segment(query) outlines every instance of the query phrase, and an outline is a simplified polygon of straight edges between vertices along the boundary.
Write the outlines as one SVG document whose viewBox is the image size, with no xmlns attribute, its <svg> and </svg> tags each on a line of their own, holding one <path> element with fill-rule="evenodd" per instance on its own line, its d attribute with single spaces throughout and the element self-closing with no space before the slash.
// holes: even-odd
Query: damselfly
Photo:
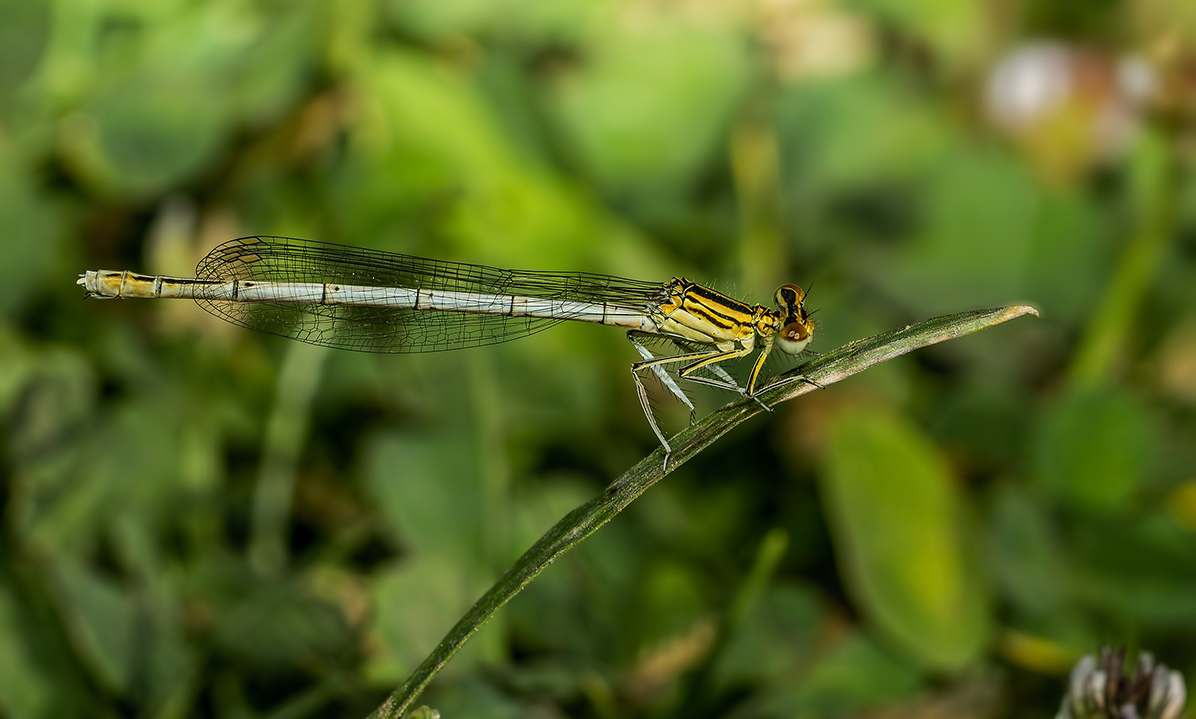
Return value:
<svg viewBox="0 0 1196 719">
<path fill-rule="evenodd" d="M 794 284 L 783 285 L 774 292 L 775 309 L 744 303 L 678 276 L 661 284 L 597 274 L 507 270 L 293 238 L 254 236 L 233 240 L 216 247 L 197 265 L 195 278 L 143 275 L 128 271 L 89 270 L 78 281 L 91 297 L 103 298 L 189 298 L 220 318 L 245 327 L 318 345 L 366 352 L 403 353 L 441 351 L 499 343 L 530 335 L 567 319 L 623 328 L 641 358 L 631 368 L 639 400 L 650 426 L 664 448 L 666 466 L 672 450 L 653 413 L 641 374 L 650 369 L 695 418 L 694 404 L 665 368 L 677 366 L 676 377 L 755 398 L 761 371 L 773 347 L 793 357 L 803 353 L 815 328 L 804 306 L 805 292 Z M 719 364 L 758 351 L 744 386 L 740 386 Z M 680 350 L 677 354 L 654 356 L 642 340 L 661 337 Z"/>
</svg>

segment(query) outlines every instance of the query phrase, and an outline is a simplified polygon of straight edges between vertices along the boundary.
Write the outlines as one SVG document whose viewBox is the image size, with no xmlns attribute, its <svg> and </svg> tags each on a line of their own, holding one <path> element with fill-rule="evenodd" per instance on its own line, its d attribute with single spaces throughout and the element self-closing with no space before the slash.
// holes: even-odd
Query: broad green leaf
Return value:
<svg viewBox="0 0 1196 719">
<path fill-rule="evenodd" d="M 66 126 L 67 161 L 101 192 L 122 195 L 141 196 L 165 191 L 172 186 L 193 178 L 210 163 L 231 129 L 230 117 L 224 104 L 210 100 L 219 91 L 202 76 L 146 69 L 123 78 L 97 96 L 85 112 L 72 117 Z"/>
<path fill-rule="evenodd" d="M 477 565 L 483 561 L 484 544 L 481 499 L 483 495 L 478 479 L 478 444 L 458 434 L 431 434 L 425 431 L 415 435 L 386 434 L 377 436 L 365 452 L 365 483 L 372 503 L 379 512 L 388 534 L 394 537 L 397 545 L 412 551 L 454 555 L 459 563 Z"/>
<path fill-rule="evenodd" d="M 1040 486 L 1062 501 L 1082 508 L 1115 511 L 1128 500 L 1134 491 L 1140 488 L 1152 469 L 1154 446 L 1150 422 L 1141 403 L 1121 390 L 1097 389 L 1074 391 L 1063 396 L 1047 410 L 1036 433 L 1033 466 Z"/>
<path fill-rule="evenodd" d="M 1030 495 L 1018 487 L 1005 486 L 998 489 L 992 501 L 991 557 L 994 577 L 1014 605 L 1029 618 L 1047 618 L 1066 610 L 1070 587 L 1074 579 L 1060 547 L 1061 539 L 1055 532 L 1045 511 Z"/>
<path fill-rule="evenodd" d="M 728 27 L 648 22 L 638 23 L 610 23 L 598 29 L 589 48 L 591 61 L 561 74 L 552 95 L 555 115 L 587 173 L 612 190 L 626 192 L 638 190 L 676 191 L 722 148 L 719 141 L 747 87 L 750 64 L 742 42 Z"/>
<path fill-rule="evenodd" d="M 166 193 L 213 167 L 235 131 L 276 116 L 294 102 L 311 73 L 324 26 L 323 2 L 289 2 L 286 13 L 278 16 L 242 3 L 205 3 L 171 11 L 145 6 L 123 14 L 108 8 L 84 16 L 63 48 L 60 64 L 74 68 L 58 82 L 79 95 L 77 111 L 67 116 L 62 127 L 64 161 L 86 182 L 103 195 L 138 198 Z M 128 32 L 114 31 L 126 22 Z"/>
<path fill-rule="evenodd" d="M 924 177 L 923 225 L 912 248 L 899 254 L 878 273 L 875 281 L 921 313 L 950 301 L 967 304 L 991 302 L 993 297 L 1007 297 L 1020 290 L 1023 273 L 1036 237 L 1040 198 L 1024 169 L 1000 153 L 972 153 L 947 154 Z"/>
<path fill-rule="evenodd" d="M 374 223 L 403 242 L 403 250 L 412 250 L 409 237 L 398 237 L 394 222 L 410 223 L 413 210 L 429 217 L 415 228 L 437 247 L 426 252 L 439 257 L 458 253 L 476 262 L 528 268 L 589 267 L 620 274 L 634 274 L 630 266 L 642 270 L 646 259 L 637 237 L 612 219 L 596 203 L 510 145 L 477 79 L 459 68 L 436 63 L 410 53 L 387 52 L 355 78 L 363 88 L 363 120 L 352 137 L 361 165 L 344 190 L 348 223 L 370 237 L 376 234 L 369 225 Z M 454 244 L 455 250 L 445 249 L 445 241 Z"/>
<path fill-rule="evenodd" d="M 0 653 L 0 714 L 15 719 L 33 719 L 54 715 L 62 710 L 61 702 L 63 698 L 60 682 L 56 681 L 51 667 L 44 666 L 36 644 L 38 636 L 46 636 L 16 599 L 4 587 L 0 586 Z"/>
<path fill-rule="evenodd" d="M 301 666 L 331 670 L 351 656 L 353 635 L 339 606 L 314 596 L 299 582 L 269 584 L 251 576 L 247 586 L 240 587 L 241 592 L 219 617 L 215 638 L 220 646 L 235 657 L 264 666 Z"/>
<path fill-rule="evenodd" d="M 115 583 L 82 566 L 69 562 L 60 562 L 57 566 L 58 579 L 56 588 L 60 611 L 64 616 L 73 646 L 86 663 L 96 681 L 109 691 L 119 694 L 129 692 L 143 646 L 139 632 L 139 612 L 131 595 Z"/>
<path fill-rule="evenodd" d="M 1077 525 L 1071 536 L 1075 567 L 1073 589 L 1078 600 L 1097 611 L 1108 621 L 1139 627 L 1139 631 L 1175 632 L 1177 627 L 1188 627 L 1196 616 L 1196 593 L 1192 589 L 1191 577 L 1196 576 L 1196 539 L 1166 516 L 1152 516 L 1127 523 L 1125 513 L 1093 518 Z M 1094 635 L 1092 642 L 1104 639 Z"/>
<path fill-rule="evenodd" d="M 975 660 L 984 647 L 988 633 L 988 602 L 983 580 L 978 574 L 972 540 L 965 528 L 968 511 L 956 488 L 947 464 L 934 445 L 907 422 L 882 410 L 863 409 L 839 415 L 829 430 L 823 485 L 840 568 L 862 612 L 884 633 L 929 668 L 958 670 Z"/>
<path fill-rule="evenodd" d="M 784 184 L 786 192 L 817 193 L 833 196 L 845 190 L 891 181 L 908 182 L 949 155 L 956 140 L 952 127 L 900 84 L 881 74 L 864 74 L 838 82 L 786 87 L 778 98 L 777 121 L 782 147 Z M 882 127 L 876 124 L 877 116 L 884 116 L 886 120 Z"/>
</svg>

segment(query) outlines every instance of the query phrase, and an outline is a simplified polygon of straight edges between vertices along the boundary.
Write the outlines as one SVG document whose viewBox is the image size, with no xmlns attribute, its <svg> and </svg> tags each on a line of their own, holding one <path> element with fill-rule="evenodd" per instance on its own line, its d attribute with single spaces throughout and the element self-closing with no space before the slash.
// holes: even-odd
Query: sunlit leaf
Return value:
<svg viewBox="0 0 1196 719">
<path fill-rule="evenodd" d="M 941 669 L 959 669 L 973 661 L 984 647 L 988 632 L 988 599 L 983 576 L 978 572 L 972 538 L 966 530 L 968 512 L 944 459 L 924 436 L 895 416 L 871 410 L 840 415 L 830 430 L 824 486 L 840 567 L 863 611 L 878 627 L 926 665 Z"/>
</svg>

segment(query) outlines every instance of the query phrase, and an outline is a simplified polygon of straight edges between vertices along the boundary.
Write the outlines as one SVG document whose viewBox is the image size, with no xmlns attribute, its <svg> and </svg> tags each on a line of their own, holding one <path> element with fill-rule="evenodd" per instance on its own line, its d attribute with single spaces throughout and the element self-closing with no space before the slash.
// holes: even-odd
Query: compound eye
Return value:
<svg viewBox="0 0 1196 719">
<path fill-rule="evenodd" d="M 795 342 L 807 341 L 812 334 L 812 328 L 809 322 L 794 322 L 784 326 L 780 334 L 784 340 Z"/>
<path fill-rule="evenodd" d="M 785 284 L 778 288 L 774 296 L 774 303 L 784 316 L 788 317 L 800 309 L 806 295 L 803 289 L 793 284 Z"/>
<path fill-rule="evenodd" d="M 784 326 L 778 333 L 775 340 L 779 349 L 790 355 L 799 355 L 809 343 L 812 337 L 813 327 L 811 322 L 805 320 L 792 322 Z"/>
</svg>

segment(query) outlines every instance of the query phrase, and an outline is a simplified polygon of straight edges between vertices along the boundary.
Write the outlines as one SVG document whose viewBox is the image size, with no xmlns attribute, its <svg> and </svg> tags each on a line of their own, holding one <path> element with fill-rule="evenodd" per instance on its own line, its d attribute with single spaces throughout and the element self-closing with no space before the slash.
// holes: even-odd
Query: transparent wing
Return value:
<svg viewBox="0 0 1196 719">
<path fill-rule="evenodd" d="M 668 297 L 663 284 L 587 273 L 561 273 L 509 270 L 477 265 L 442 261 L 302 239 L 255 235 L 230 241 L 213 249 L 197 266 L 196 273 L 199 279 L 323 283 L 428 289 L 607 303 L 634 310 L 648 310 Z M 531 335 L 569 318 L 568 314 L 554 318 L 515 317 L 459 311 L 412 310 L 389 307 L 309 304 L 294 302 L 243 302 L 202 299 L 196 301 L 208 312 L 237 325 L 318 345 L 366 352 L 405 353 L 440 351 L 499 343 Z"/>
</svg>

